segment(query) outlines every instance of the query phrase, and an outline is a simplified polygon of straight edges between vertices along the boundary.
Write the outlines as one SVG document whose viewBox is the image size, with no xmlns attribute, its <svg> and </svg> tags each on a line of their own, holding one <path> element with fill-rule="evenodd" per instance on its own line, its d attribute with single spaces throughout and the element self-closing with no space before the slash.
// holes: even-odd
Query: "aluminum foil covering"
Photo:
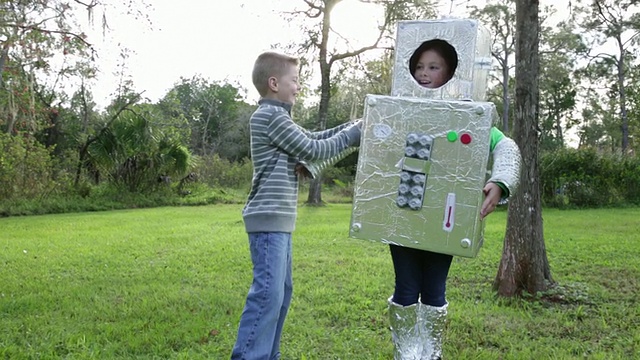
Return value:
<svg viewBox="0 0 640 360">
<path fill-rule="evenodd" d="M 418 320 L 417 322 L 422 344 L 422 351 L 421 355 L 415 359 L 440 359 L 442 355 L 442 350 L 443 340 L 446 324 L 447 309 L 448 304 L 438 307 L 418 303 Z"/>
<path fill-rule="evenodd" d="M 488 30 L 476 20 L 468 19 L 442 19 L 438 20 L 400 21 L 397 27 L 397 34 L 391 95 L 397 96 L 452 100 L 464 100 L 485 101 L 488 73 L 491 68 L 491 36 Z M 454 47 L 458 55 L 458 66 L 454 76 L 448 83 L 437 89 L 430 89 L 420 86 L 414 79 L 409 70 L 409 60 L 417 48 L 424 42 L 433 39 L 439 39 L 447 41 Z"/>
<path fill-rule="evenodd" d="M 505 138 L 497 144 L 494 150 L 493 157 L 494 160 L 492 168 L 490 181 L 499 182 L 505 185 L 509 191 L 509 195 L 513 194 L 516 190 L 519 184 L 520 179 L 521 163 L 522 162 L 519 148 L 515 142 L 509 138 Z"/>
<path fill-rule="evenodd" d="M 393 302 L 392 297 L 388 299 L 388 310 L 394 348 L 394 360 L 422 359 L 426 360 L 433 359 L 439 359 L 442 354 L 442 347 L 446 321 L 448 304 L 438 307 L 428 305 L 419 303 L 407 306 L 403 306 Z"/>
<path fill-rule="evenodd" d="M 422 338 L 420 336 L 418 322 L 418 304 L 404 306 L 394 303 L 391 296 L 388 301 L 389 307 L 389 318 L 392 335 L 392 339 L 394 346 L 394 360 L 409 359 L 421 359 L 421 355 L 423 350 Z"/>
<path fill-rule="evenodd" d="M 486 181 L 490 146 L 490 131 L 496 110 L 494 104 L 486 102 L 451 101 L 372 95 L 366 95 L 363 129 L 356 175 L 350 233 L 350 237 L 393 244 L 442 253 L 474 258 L 482 244 L 483 224 L 480 220 L 479 213 L 484 197 L 482 191 Z M 412 134 L 430 146 L 423 146 L 416 142 L 416 147 L 424 150 L 421 159 L 410 149 Z M 404 197 L 414 202 L 414 206 L 410 206 L 398 200 Z M 406 173 L 410 174 L 410 186 L 406 187 Z M 417 175 L 424 175 L 415 181 Z"/>
</svg>

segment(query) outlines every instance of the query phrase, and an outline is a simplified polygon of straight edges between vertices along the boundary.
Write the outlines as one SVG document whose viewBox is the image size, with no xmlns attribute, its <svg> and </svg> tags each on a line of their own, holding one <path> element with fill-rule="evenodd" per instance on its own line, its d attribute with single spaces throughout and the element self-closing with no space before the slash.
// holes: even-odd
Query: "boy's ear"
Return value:
<svg viewBox="0 0 640 360">
<path fill-rule="evenodd" d="M 278 89 L 278 81 L 276 77 L 270 77 L 268 80 L 268 86 L 271 91 L 275 93 Z"/>
</svg>

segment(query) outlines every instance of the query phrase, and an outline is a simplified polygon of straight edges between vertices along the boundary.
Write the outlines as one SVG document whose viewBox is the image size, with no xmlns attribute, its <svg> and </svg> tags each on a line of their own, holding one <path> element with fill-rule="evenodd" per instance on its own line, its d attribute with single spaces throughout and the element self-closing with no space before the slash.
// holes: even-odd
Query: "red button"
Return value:
<svg viewBox="0 0 640 360">
<path fill-rule="evenodd" d="M 460 138 L 460 140 L 463 144 L 467 145 L 468 144 L 472 141 L 471 135 L 469 134 L 462 134 Z"/>
</svg>

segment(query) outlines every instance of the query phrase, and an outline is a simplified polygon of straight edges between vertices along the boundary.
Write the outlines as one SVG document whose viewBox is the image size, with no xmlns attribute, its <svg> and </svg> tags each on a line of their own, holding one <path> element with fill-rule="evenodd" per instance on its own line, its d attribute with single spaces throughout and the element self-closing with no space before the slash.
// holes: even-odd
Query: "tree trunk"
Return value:
<svg viewBox="0 0 640 360">
<path fill-rule="evenodd" d="M 330 64 L 321 60 L 321 96 L 318 114 L 318 127 L 320 131 L 326 129 L 327 118 L 330 96 Z M 324 205 L 322 198 L 321 189 L 322 177 L 320 173 L 318 177 L 310 181 L 308 198 L 306 204 L 313 206 L 320 206 Z"/>
<path fill-rule="evenodd" d="M 505 46 L 505 52 L 504 65 L 502 70 L 503 84 L 503 130 L 505 134 L 509 134 L 510 130 L 509 125 L 509 113 L 510 109 L 509 88 L 509 72 L 508 59 L 509 53 Z"/>
<path fill-rule="evenodd" d="M 319 55 L 321 82 L 321 93 L 318 112 L 318 131 L 326 130 L 327 119 L 329 107 L 330 95 L 330 79 L 332 60 L 328 60 L 328 43 L 330 28 L 330 15 L 332 8 L 342 0 L 324 0 L 325 8 L 323 12 L 322 31 L 322 39 L 320 44 Z M 321 198 L 321 175 L 310 182 L 309 195 L 308 193 L 307 205 L 318 206 L 324 205 Z"/>
<path fill-rule="evenodd" d="M 539 177 L 539 162 L 538 158 L 539 138 L 538 110 L 539 104 L 539 60 L 538 47 L 539 21 L 538 16 L 539 0 L 516 0 L 516 85 L 514 139 L 520 148 L 523 157 L 521 180 L 519 189 L 510 201 L 503 253 L 494 286 L 498 295 L 507 297 L 518 296 L 524 291 L 532 294 L 546 289 L 552 281 L 544 244 Z"/>
<path fill-rule="evenodd" d="M 308 198 L 306 204 L 312 206 L 321 206 L 325 204 L 322 202 L 321 188 L 322 179 L 319 175 L 317 178 L 310 181 Z"/>
<path fill-rule="evenodd" d="M 616 39 L 617 40 L 620 53 L 620 57 L 617 66 L 617 77 L 619 96 L 620 108 L 622 141 L 621 146 L 622 154 L 626 156 L 629 140 L 628 119 L 628 115 L 626 107 L 626 96 L 624 84 L 625 78 L 624 70 L 625 68 L 625 60 L 624 56 L 625 52 L 624 46 L 622 42 L 621 35 L 618 35 Z M 619 34 L 623 33 L 621 30 Z"/>
<path fill-rule="evenodd" d="M 8 50 L 9 52 L 8 44 L 8 40 L 3 46 L 2 50 L 0 52 L 0 88 L 3 88 L 4 81 L 3 80 L 3 74 L 6 62 L 8 61 Z"/>
<path fill-rule="evenodd" d="M 553 111 L 555 121 L 556 129 L 556 139 L 559 141 L 558 146 L 560 148 L 565 148 L 564 143 L 565 145 L 563 134 L 562 117 L 562 113 L 558 111 Z"/>
</svg>

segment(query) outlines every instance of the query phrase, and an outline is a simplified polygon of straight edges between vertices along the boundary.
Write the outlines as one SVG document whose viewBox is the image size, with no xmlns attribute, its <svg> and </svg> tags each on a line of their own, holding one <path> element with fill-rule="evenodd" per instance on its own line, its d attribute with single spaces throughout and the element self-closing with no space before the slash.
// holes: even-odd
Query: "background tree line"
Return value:
<svg viewBox="0 0 640 360">
<path fill-rule="evenodd" d="M 134 16 L 145 18 L 145 4 L 49 0 L 41 1 L 1 0 L 0 11 L 0 204 L 60 202 L 62 198 L 122 197 L 126 194 L 171 199 L 204 194 L 200 202 L 232 201 L 228 194 L 236 190 L 236 201 L 242 201 L 250 181 L 248 120 L 257 104 L 248 102 L 242 85 L 197 77 L 176 79 L 174 86 L 158 101 L 150 101 L 133 91 L 133 83 L 126 72 L 127 54 L 123 51 L 120 81 L 108 106 L 98 108 L 89 85 L 98 72 L 92 60 L 96 53 L 75 17 L 81 11 L 104 20 L 106 9 L 127 5 Z M 640 18 L 635 1 L 583 0 L 561 8 L 548 7 L 540 10 L 540 100 L 538 129 L 543 203 L 552 206 L 598 206 L 640 202 L 640 141 L 640 93 L 635 85 L 640 76 L 638 37 Z M 300 44 L 279 44 L 280 49 L 298 54 L 303 60 L 302 77 L 320 76 L 320 85 L 306 88 L 294 110 L 296 120 L 309 129 L 327 128 L 362 115 L 365 94 L 388 94 L 390 90 L 395 24 L 400 20 L 438 17 L 436 4 L 428 1 L 358 0 L 382 7 L 378 38 L 372 43 L 355 49 L 346 42 L 339 48 L 331 45 L 341 37 L 331 30 L 331 11 L 343 0 L 299 0 L 282 19 L 304 24 Z M 509 134 L 514 127 L 515 69 L 515 3 L 507 0 L 490 0 L 484 7 L 468 6 L 467 2 L 451 2 L 451 8 L 464 9 L 468 16 L 482 21 L 495 37 L 492 52 L 494 62 L 489 98 L 502 113 L 500 127 Z M 322 203 L 321 190 L 330 185 L 350 189 L 357 157 L 351 156 L 326 173 L 323 179 L 310 184 L 308 203 Z"/>
</svg>

